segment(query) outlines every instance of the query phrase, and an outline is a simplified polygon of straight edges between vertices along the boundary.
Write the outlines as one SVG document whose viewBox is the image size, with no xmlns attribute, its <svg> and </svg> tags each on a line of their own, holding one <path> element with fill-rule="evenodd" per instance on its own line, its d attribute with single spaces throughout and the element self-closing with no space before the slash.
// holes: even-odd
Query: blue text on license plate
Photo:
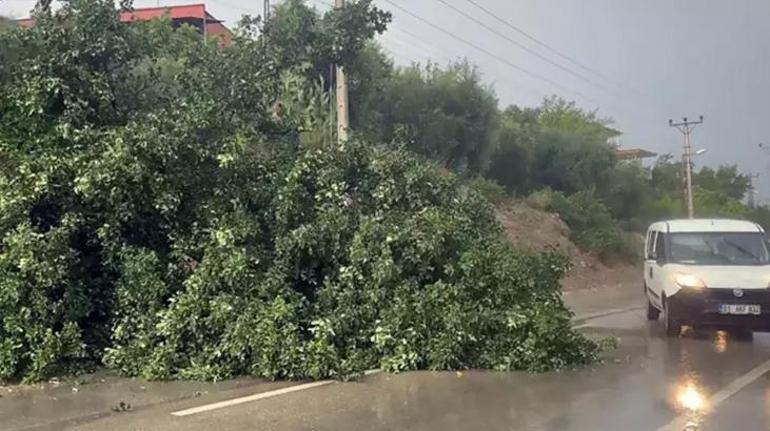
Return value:
<svg viewBox="0 0 770 431">
<path fill-rule="evenodd" d="M 720 314 L 747 315 L 757 315 L 761 314 L 761 306 L 756 304 L 719 304 L 719 310 Z"/>
</svg>

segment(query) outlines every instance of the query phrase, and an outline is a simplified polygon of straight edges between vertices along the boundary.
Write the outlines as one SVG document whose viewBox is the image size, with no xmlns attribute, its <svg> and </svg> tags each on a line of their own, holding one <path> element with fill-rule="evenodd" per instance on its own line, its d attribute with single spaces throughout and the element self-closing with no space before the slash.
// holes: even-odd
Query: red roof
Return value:
<svg viewBox="0 0 770 431">
<path fill-rule="evenodd" d="M 119 18 L 121 22 L 143 21 L 160 18 L 167 16 L 173 20 L 180 20 L 191 19 L 205 21 L 206 28 L 204 32 L 208 35 L 216 35 L 221 36 L 221 45 L 229 45 L 232 38 L 232 32 L 217 19 L 207 12 L 204 3 L 196 4 L 142 8 L 138 8 L 128 11 L 121 11 Z M 29 27 L 33 26 L 35 22 L 33 18 L 15 20 L 18 26 L 25 27 Z"/>
<path fill-rule="evenodd" d="M 205 18 L 214 20 L 212 16 L 206 12 L 204 4 L 192 4 L 190 5 L 172 6 L 141 8 L 137 8 L 130 11 L 124 11 L 120 13 L 120 20 L 125 22 L 135 20 L 150 20 L 156 18 L 160 18 L 167 14 L 171 19 L 192 18 L 204 19 Z"/>
</svg>

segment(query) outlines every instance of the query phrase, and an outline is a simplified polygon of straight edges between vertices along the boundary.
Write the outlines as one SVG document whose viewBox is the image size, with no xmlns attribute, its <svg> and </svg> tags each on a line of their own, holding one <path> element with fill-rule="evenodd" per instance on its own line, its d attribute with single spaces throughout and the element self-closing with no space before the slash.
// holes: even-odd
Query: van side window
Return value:
<svg viewBox="0 0 770 431">
<path fill-rule="evenodd" d="M 661 233 L 658 233 L 656 242 L 655 243 L 655 258 L 660 259 L 665 258 L 666 254 L 665 243 L 665 234 Z"/>
<path fill-rule="evenodd" d="M 646 254 L 646 259 L 650 260 L 654 259 L 655 242 L 657 231 L 654 231 L 650 230 L 648 234 Z"/>
</svg>

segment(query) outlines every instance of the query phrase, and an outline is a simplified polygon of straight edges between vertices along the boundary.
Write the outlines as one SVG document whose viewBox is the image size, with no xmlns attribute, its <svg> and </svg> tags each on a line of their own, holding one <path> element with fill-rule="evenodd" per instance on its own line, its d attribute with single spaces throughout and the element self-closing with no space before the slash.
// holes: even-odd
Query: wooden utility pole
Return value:
<svg viewBox="0 0 770 431">
<path fill-rule="evenodd" d="M 682 123 L 674 123 L 673 120 L 669 119 L 669 127 L 675 127 L 684 135 L 684 144 L 683 163 L 685 166 L 685 176 L 686 184 L 685 188 L 688 216 L 690 219 L 694 218 L 693 189 L 692 191 L 692 148 L 690 140 L 690 135 L 696 126 L 703 123 L 703 116 L 701 115 L 698 121 L 689 121 L 685 116 Z"/>
<path fill-rule="evenodd" d="M 337 112 L 337 128 L 338 142 L 341 143 L 346 142 L 348 138 L 349 121 L 348 100 L 348 89 L 346 77 L 342 66 L 338 65 L 336 67 L 336 90 Z M 335 0 L 335 9 L 343 9 L 345 6 L 345 0 Z"/>
</svg>

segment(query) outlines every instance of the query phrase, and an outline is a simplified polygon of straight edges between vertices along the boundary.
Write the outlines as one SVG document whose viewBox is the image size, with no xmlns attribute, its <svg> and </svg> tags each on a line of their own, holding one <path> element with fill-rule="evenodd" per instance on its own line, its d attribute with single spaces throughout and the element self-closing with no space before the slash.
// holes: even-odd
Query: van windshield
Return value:
<svg viewBox="0 0 770 431">
<path fill-rule="evenodd" d="M 757 232 L 689 232 L 670 234 L 670 245 L 669 252 L 670 260 L 675 263 L 698 265 L 765 265 L 770 264 L 770 254 L 764 234 Z"/>
</svg>

